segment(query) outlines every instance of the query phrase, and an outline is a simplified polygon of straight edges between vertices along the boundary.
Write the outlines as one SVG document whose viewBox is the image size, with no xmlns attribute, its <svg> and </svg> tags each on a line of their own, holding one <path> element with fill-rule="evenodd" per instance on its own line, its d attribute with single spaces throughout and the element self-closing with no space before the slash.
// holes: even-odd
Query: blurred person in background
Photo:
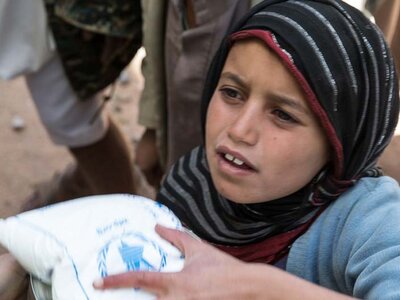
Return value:
<svg viewBox="0 0 400 300">
<path fill-rule="evenodd" d="M 24 76 L 41 120 L 53 142 L 67 147 L 77 163 L 69 166 L 49 182 L 38 185 L 35 192 L 24 205 L 23 210 L 85 195 L 115 193 L 120 192 L 135 193 L 131 152 L 123 135 L 104 107 L 106 97 L 102 91 L 116 80 L 120 73 L 130 62 L 142 42 L 142 25 L 140 1 L 111 0 L 105 1 L 62 0 L 0 0 L 0 78 L 7 79 Z"/>
</svg>

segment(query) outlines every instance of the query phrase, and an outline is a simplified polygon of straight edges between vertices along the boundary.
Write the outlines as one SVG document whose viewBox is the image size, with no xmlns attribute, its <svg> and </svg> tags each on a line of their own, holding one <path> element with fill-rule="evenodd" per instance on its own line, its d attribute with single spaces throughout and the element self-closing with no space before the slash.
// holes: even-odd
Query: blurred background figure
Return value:
<svg viewBox="0 0 400 300">
<path fill-rule="evenodd" d="M 114 82 L 124 68 L 129 64 L 142 42 L 142 25 L 140 1 L 115 0 L 111 1 L 53 0 L 0 0 L 0 78 L 9 79 L 24 75 L 41 120 L 53 142 L 67 147 L 77 163 L 70 166 L 50 182 L 38 185 L 36 190 L 24 206 L 24 210 L 67 199 L 92 194 L 103 194 L 120 192 L 135 193 L 132 165 L 132 153 L 120 130 L 104 108 L 104 102 L 108 99 L 101 91 Z"/>
</svg>

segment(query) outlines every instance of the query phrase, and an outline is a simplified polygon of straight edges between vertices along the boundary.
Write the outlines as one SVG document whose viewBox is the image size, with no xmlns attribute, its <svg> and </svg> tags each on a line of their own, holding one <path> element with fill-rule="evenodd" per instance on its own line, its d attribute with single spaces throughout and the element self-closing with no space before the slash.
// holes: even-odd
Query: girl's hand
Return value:
<svg viewBox="0 0 400 300">
<path fill-rule="evenodd" d="M 125 288 L 140 288 L 156 295 L 158 300 L 201 299 L 286 299 L 297 300 L 304 299 L 351 299 L 349 297 L 313 284 L 270 265 L 255 263 L 244 263 L 207 244 L 195 239 L 186 233 L 157 225 L 156 230 L 159 235 L 170 242 L 185 254 L 185 264 L 182 271 L 174 273 L 150 272 L 129 272 L 111 276 L 95 281 L 93 285 L 98 289 Z"/>
<path fill-rule="evenodd" d="M 110 276 L 94 282 L 94 287 L 99 289 L 122 288 L 132 287 L 143 289 L 154 294 L 160 299 L 187 299 L 188 297 L 192 299 L 233 299 L 237 298 L 248 299 L 248 293 L 251 288 L 252 283 L 247 283 L 241 278 L 246 268 L 246 264 L 222 252 L 207 244 L 195 239 L 186 233 L 179 231 L 170 229 L 157 225 L 156 230 L 159 235 L 170 242 L 185 254 L 185 266 L 181 272 L 173 273 L 151 272 L 131 272 Z"/>
</svg>

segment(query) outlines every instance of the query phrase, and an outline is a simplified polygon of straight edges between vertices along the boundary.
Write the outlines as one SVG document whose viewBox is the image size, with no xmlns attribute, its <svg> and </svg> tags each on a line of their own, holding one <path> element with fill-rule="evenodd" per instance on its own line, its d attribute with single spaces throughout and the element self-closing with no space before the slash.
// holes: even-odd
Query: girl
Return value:
<svg viewBox="0 0 400 300">
<path fill-rule="evenodd" d="M 139 287 L 154 293 L 161 299 L 202 299 L 313 298 L 320 299 L 348 297 L 391 299 L 400 298 L 400 191 L 396 181 L 382 175 L 375 162 L 391 139 L 398 117 L 398 87 L 393 61 L 380 31 L 358 11 L 338 0 L 267 0 L 252 9 L 224 40 L 212 64 L 204 90 L 202 115 L 205 143 L 178 161 L 165 179 L 157 199 L 171 208 L 188 228 L 207 243 L 203 243 L 183 233 L 159 227 L 158 232 L 184 252 L 186 257 L 185 268 L 180 272 L 171 274 L 140 272 L 121 274 L 95 281 L 94 286 L 101 289 L 121 287 Z"/>
</svg>

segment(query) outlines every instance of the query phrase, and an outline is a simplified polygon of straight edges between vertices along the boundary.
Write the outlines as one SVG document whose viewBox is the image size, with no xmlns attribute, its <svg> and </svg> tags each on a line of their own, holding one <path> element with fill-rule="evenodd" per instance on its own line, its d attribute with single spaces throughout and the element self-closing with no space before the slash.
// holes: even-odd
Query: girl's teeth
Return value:
<svg viewBox="0 0 400 300">
<path fill-rule="evenodd" d="M 230 161 L 234 161 L 235 158 L 233 158 L 235 157 L 229 154 L 225 154 L 225 159 L 229 160 Z"/>
<path fill-rule="evenodd" d="M 236 157 L 233 161 L 234 164 L 235 162 L 235 164 L 240 166 L 244 164 L 244 162 L 237 158 Z"/>
<path fill-rule="evenodd" d="M 229 154 L 226 154 L 224 155 L 225 159 L 226 159 L 231 162 L 232 162 L 237 165 L 240 166 L 241 166 L 245 163 L 244 162 L 237 158 L 236 158 L 233 156 Z"/>
</svg>

